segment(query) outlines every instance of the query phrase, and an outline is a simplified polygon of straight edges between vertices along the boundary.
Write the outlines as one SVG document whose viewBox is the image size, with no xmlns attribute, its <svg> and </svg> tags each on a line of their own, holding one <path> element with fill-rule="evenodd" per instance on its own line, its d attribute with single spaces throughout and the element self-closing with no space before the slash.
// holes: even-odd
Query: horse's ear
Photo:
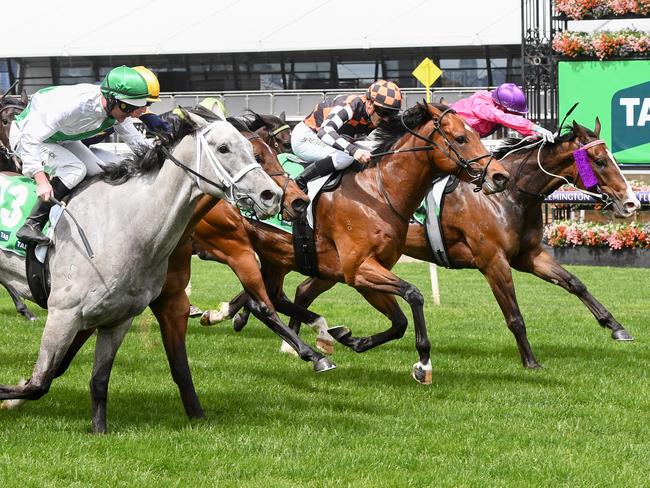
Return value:
<svg viewBox="0 0 650 488">
<path fill-rule="evenodd" d="M 285 111 L 282 111 L 279 116 L 280 120 L 284 123 L 286 122 L 286 116 Z"/>
<path fill-rule="evenodd" d="M 599 118 L 600 117 L 596 117 L 595 123 L 595 127 L 594 132 L 596 135 L 596 137 L 599 137 L 600 132 L 601 128 L 601 124 Z"/>
<path fill-rule="evenodd" d="M 24 105 L 27 105 L 28 101 L 28 96 L 26 90 L 23 88 L 21 95 L 21 100 Z"/>
<path fill-rule="evenodd" d="M 574 120 L 572 122 L 572 126 L 574 130 L 574 131 L 578 136 L 580 138 L 585 141 L 588 137 L 588 136 L 584 128 Z"/>
<path fill-rule="evenodd" d="M 196 128 L 200 128 L 205 126 L 209 123 L 202 117 L 194 113 L 186 111 L 183 110 L 184 114 L 191 122 L 195 127 Z"/>
</svg>

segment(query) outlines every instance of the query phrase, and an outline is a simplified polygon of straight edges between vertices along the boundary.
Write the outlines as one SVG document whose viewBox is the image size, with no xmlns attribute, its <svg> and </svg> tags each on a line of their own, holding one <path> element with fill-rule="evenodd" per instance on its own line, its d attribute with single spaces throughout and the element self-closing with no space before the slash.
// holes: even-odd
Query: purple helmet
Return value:
<svg viewBox="0 0 650 488">
<path fill-rule="evenodd" d="M 521 87 L 520 87 L 513 83 L 503 83 L 490 93 L 494 102 L 506 108 L 510 111 L 515 112 L 520 114 L 524 114 L 528 112 L 526 97 Z"/>
</svg>

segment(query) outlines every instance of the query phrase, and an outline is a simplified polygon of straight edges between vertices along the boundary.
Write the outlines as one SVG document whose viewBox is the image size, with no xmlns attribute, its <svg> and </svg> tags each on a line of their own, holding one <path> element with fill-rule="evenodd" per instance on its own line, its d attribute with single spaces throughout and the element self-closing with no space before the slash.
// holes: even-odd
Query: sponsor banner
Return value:
<svg viewBox="0 0 650 488">
<path fill-rule="evenodd" d="M 577 191 L 556 191 L 547 197 L 544 202 L 547 203 L 558 203 L 579 204 L 583 203 L 587 204 L 592 203 L 600 203 L 602 202 L 584 193 Z M 641 204 L 650 204 L 650 192 L 646 191 L 635 193 Z"/>
<path fill-rule="evenodd" d="M 575 102 L 580 103 L 568 120 L 569 125 L 573 119 L 592 130 L 597 116 L 601 123 L 600 137 L 605 140 L 618 162 L 627 164 L 640 163 L 650 164 L 650 60 L 628 60 L 626 61 L 563 61 L 558 64 L 559 92 L 559 117 L 560 121 Z"/>
</svg>

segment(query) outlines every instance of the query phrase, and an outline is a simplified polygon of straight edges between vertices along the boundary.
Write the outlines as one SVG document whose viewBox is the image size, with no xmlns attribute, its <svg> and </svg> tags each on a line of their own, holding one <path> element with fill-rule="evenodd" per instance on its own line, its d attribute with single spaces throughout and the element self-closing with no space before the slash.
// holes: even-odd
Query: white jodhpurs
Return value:
<svg viewBox="0 0 650 488">
<path fill-rule="evenodd" d="M 41 159 L 44 171 L 51 176 L 57 176 L 67 188 L 72 189 L 84 179 L 102 172 L 105 164 L 121 161 L 121 157 L 108 151 L 97 148 L 89 148 L 79 141 L 68 141 L 59 143 L 43 143 L 41 147 Z M 21 156 L 19 140 L 12 137 L 10 143 L 19 157 Z"/>
<path fill-rule="evenodd" d="M 354 158 L 346 152 L 338 150 L 326 144 L 318 138 L 317 134 L 302 121 L 292 130 L 291 141 L 292 149 L 294 153 L 303 160 L 311 162 L 323 159 L 331 155 L 334 167 L 338 170 L 345 168 L 352 164 Z"/>
</svg>

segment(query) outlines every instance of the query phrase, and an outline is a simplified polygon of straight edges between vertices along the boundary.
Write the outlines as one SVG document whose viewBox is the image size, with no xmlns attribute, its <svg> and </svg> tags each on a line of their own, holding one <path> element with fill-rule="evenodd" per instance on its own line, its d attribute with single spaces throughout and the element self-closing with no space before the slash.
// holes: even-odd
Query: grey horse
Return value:
<svg viewBox="0 0 650 488">
<path fill-rule="evenodd" d="M 64 215 L 54 231 L 54 246 L 48 255 L 52 289 L 48 302 L 48 314 L 42 338 L 39 355 L 30 380 L 25 385 L 0 385 L 0 399 L 37 399 L 47 393 L 58 368 L 76 334 L 83 329 L 97 328 L 95 356 L 90 386 L 92 405 L 92 431 L 103 434 L 107 431 L 106 412 L 109 377 L 115 355 L 135 316 L 141 313 L 161 291 L 166 276 L 168 259 L 188 223 L 198 199 L 203 194 L 224 198 L 263 217 L 271 216 L 280 210 L 281 190 L 255 161 L 251 144 L 232 126 L 222 119 L 209 123 L 194 114 L 187 113 L 194 130 L 181 139 L 165 163 L 147 171 L 137 171 L 120 184 L 98 179 L 75 193 L 67 207 L 85 233 L 94 252 L 94 258 L 90 258 L 76 226 Z M 28 297 L 28 291 L 24 290 L 24 270 L 19 270 L 16 264 L 22 260 L 0 252 L 0 269 L 15 270 L 14 286 Z"/>
</svg>

